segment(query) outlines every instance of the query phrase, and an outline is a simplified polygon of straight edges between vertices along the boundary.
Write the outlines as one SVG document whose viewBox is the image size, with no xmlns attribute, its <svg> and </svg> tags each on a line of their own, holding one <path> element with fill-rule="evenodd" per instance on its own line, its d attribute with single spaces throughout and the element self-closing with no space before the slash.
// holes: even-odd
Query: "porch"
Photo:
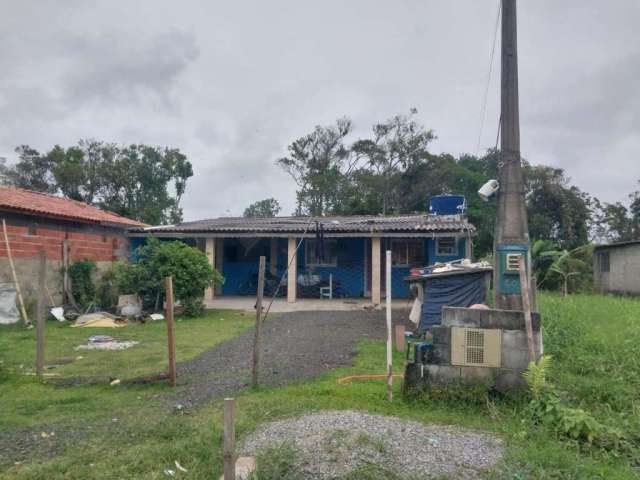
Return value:
<svg viewBox="0 0 640 480">
<path fill-rule="evenodd" d="M 286 298 L 276 298 L 270 308 L 270 313 L 279 313 L 309 311 L 362 311 L 372 307 L 371 299 L 361 298 L 321 299 L 315 299 L 307 298 L 299 299 L 294 303 L 288 302 Z M 205 300 L 205 306 L 208 309 L 237 310 L 248 312 L 255 312 L 255 297 L 243 296 L 218 296 L 211 300 Z M 392 309 L 410 309 L 410 302 L 406 299 L 394 299 L 392 302 Z M 265 298 L 263 307 L 266 309 L 272 298 Z"/>
</svg>

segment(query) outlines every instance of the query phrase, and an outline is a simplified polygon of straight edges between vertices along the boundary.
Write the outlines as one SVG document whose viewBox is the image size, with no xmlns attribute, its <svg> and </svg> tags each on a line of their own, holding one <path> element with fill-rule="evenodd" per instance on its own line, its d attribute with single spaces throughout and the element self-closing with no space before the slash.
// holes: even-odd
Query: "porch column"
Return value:
<svg viewBox="0 0 640 480">
<path fill-rule="evenodd" d="M 212 238 L 206 238 L 205 249 L 206 254 L 210 265 L 215 269 L 216 251 L 216 239 Z M 205 289 L 204 299 L 209 301 L 213 300 L 215 296 L 214 288 L 210 286 Z"/>
<path fill-rule="evenodd" d="M 297 291 L 297 270 L 296 247 L 296 237 L 288 237 L 288 262 L 287 285 L 287 299 L 289 303 L 293 303 L 296 301 Z"/>
<path fill-rule="evenodd" d="M 373 305 L 381 305 L 381 241 L 380 237 L 373 237 L 371 240 L 371 269 L 372 273 L 371 284 L 371 296 Z"/>
<path fill-rule="evenodd" d="M 270 272 L 273 276 L 277 276 L 277 267 L 278 267 L 277 263 L 278 259 L 278 238 L 271 238 L 270 241 Z"/>
<path fill-rule="evenodd" d="M 473 258 L 473 246 L 472 241 L 470 236 L 468 236 L 466 240 L 465 257 L 470 260 L 474 259 Z"/>
</svg>

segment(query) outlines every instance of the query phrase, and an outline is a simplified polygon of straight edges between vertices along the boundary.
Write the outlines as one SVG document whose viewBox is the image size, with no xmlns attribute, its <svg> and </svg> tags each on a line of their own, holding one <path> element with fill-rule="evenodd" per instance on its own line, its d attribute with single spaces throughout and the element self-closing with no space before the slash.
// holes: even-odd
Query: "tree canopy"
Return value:
<svg viewBox="0 0 640 480">
<path fill-rule="evenodd" d="M 13 166 L 1 165 L 0 173 L 5 184 L 48 193 L 60 193 L 68 198 L 94 205 L 121 215 L 151 224 L 163 224 L 180 222 L 182 218 L 180 200 L 186 189 L 187 180 L 193 175 L 192 165 L 178 149 L 141 145 L 120 146 L 94 140 L 80 140 L 77 145 L 66 148 L 56 145 L 44 155 L 25 144 L 17 148 L 18 162 Z"/>
<path fill-rule="evenodd" d="M 312 133 L 293 141 L 288 147 L 289 155 L 275 162 L 292 176 L 298 186 L 298 207 L 296 213 L 302 215 L 396 214 L 424 212 L 429 198 L 442 193 L 461 193 L 467 197 L 469 220 L 479 229 L 474 241 L 474 251 L 481 257 L 492 252 L 495 209 L 495 202 L 482 201 L 476 192 L 485 182 L 498 176 L 500 151 L 490 150 L 480 157 L 466 154 L 457 157 L 446 153 L 434 154 L 428 150 L 435 137 L 433 131 L 419 124 L 415 118 L 417 111 L 413 109 L 406 115 L 397 115 L 384 122 L 375 124 L 369 137 L 352 139 L 353 123 L 347 118 L 340 118 L 334 126 L 317 126 Z M 573 184 L 563 169 L 542 165 L 535 165 L 523 160 L 523 172 L 531 238 L 549 241 L 562 250 L 572 250 L 590 241 L 614 241 L 640 237 L 640 190 L 629 195 L 630 206 L 602 203 Z"/>
<path fill-rule="evenodd" d="M 281 210 L 279 202 L 274 198 L 268 198 L 253 203 L 246 208 L 243 215 L 245 217 L 250 217 L 265 218 L 274 217 L 278 215 Z"/>
</svg>

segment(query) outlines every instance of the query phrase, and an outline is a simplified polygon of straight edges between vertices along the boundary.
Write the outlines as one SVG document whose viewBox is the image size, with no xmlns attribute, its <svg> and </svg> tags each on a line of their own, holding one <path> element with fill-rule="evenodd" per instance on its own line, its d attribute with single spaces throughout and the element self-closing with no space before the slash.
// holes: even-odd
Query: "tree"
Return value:
<svg viewBox="0 0 640 480">
<path fill-rule="evenodd" d="M 570 280 L 582 278 L 584 280 L 591 279 L 591 274 L 590 267 L 592 263 L 593 246 L 589 244 L 571 250 L 549 251 L 541 253 L 539 257 L 553 258 L 553 262 L 549 267 L 547 273 L 540 283 L 544 282 L 549 278 L 555 276 L 559 277 L 561 281 L 561 290 L 563 297 L 568 296 L 570 288 Z"/>
<path fill-rule="evenodd" d="M 204 289 L 214 284 L 223 282 L 223 277 L 210 264 L 205 253 L 182 242 L 178 241 L 165 242 L 150 236 L 145 244 L 137 249 L 138 261 L 135 263 L 126 263 L 118 264 L 116 276 L 118 287 L 121 293 L 137 293 L 141 298 L 145 306 L 158 308 L 160 297 L 165 293 L 163 279 L 168 276 L 173 276 L 174 296 L 184 306 L 186 315 L 191 316 L 200 314 L 203 308 L 202 303 Z"/>
<path fill-rule="evenodd" d="M 253 203 L 247 207 L 244 211 L 243 216 L 247 217 L 268 218 L 277 216 L 281 210 L 279 203 L 275 198 L 268 198 Z"/>
<path fill-rule="evenodd" d="M 316 126 L 313 132 L 296 140 L 288 146 L 289 155 L 275 162 L 292 177 L 298 186 L 297 197 L 297 215 L 307 214 L 315 216 L 321 216 L 329 213 L 337 201 L 339 189 L 342 180 L 343 170 L 349 151 L 344 144 L 345 137 L 351 132 L 352 126 L 351 121 L 345 117 L 337 121 L 335 126 L 326 127 Z"/>
<path fill-rule="evenodd" d="M 571 249 L 587 243 L 589 238 L 589 225 L 592 218 L 592 212 L 590 208 L 590 197 L 578 188 L 569 184 L 569 180 L 562 169 L 540 165 L 535 167 L 525 163 L 524 170 L 525 188 L 528 213 L 530 234 L 532 238 L 549 240 L 563 248 Z"/>
<path fill-rule="evenodd" d="M 0 166 L 4 183 L 23 188 L 50 193 L 62 193 L 65 197 L 97 206 L 121 215 L 151 224 L 178 223 L 182 218 L 182 211 L 179 205 L 186 188 L 187 181 L 193 174 L 192 165 L 178 149 L 155 147 L 144 145 L 119 146 L 94 140 L 80 140 L 77 145 L 65 149 L 57 144 L 45 156 L 25 145 L 18 148 L 19 160 L 14 166 Z"/>
<path fill-rule="evenodd" d="M 56 189 L 49 159 L 40 155 L 38 151 L 26 145 L 22 145 L 14 149 L 18 155 L 18 162 L 12 166 L 3 165 L 3 170 L 2 175 L 6 183 L 17 187 L 45 193 L 55 193 Z"/>
<path fill-rule="evenodd" d="M 374 172 L 378 181 L 378 187 L 382 197 L 382 215 L 401 210 L 399 203 L 402 196 L 399 187 L 399 175 L 410 167 L 421 163 L 428 155 L 428 145 L 435 137 L 433 130 L 427 130 L 413 119 L 418 110 L 412 109 L 409 115 L 397 115 L 383 123 L 375 124 L 372 129 L 373 138 L 356 141 L 351 148 L 357 163 L 364 162 L 365 166 Z"/>
</svg>

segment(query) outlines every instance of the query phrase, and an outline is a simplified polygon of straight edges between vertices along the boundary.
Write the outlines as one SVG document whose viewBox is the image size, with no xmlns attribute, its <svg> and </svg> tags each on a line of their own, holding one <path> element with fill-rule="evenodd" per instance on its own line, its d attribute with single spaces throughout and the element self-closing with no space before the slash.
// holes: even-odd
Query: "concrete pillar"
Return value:
<svg viewBox="0 0 640 480">
<path fill-rule="evenodd" d="M 205 251 L 210 265 L 215 268 L 216 252 L 216 239 L 212 238 L 206 238 L 205 243 Z M 214 299 L 215 295 L 214 288 L 207 287 L 204 293 L 204 299 L 209 301 Z"/>
<path fill-rule="evenodd" d="M 296 247 L 297 245 L 295 237 L 288 237 L 288 257 L 287 292 L 287 299 L 289 303 L 293 303 L 296 301 L 297 291 L 297 268 Z"/>
<path fill-rule="evenodd" d="M 371 239 L 371 269 L 372 273 L 371 284 L 371 289 L 372 303 L 375 305 L 380 305 L 381 301 L 381 241 L 380 237 L 375 237 Z"/>
<path fill-rule="evenodd" d="M 270 238 L 270 261 L 269 266 L 270 264 L 269 270 L 272 275 L 277 276 L 278 248 L 278 238 Z"/>
</svg>

